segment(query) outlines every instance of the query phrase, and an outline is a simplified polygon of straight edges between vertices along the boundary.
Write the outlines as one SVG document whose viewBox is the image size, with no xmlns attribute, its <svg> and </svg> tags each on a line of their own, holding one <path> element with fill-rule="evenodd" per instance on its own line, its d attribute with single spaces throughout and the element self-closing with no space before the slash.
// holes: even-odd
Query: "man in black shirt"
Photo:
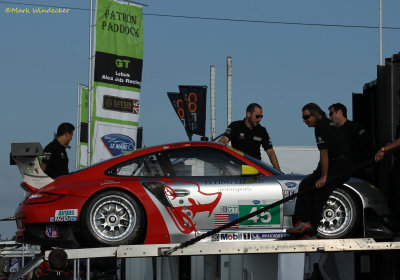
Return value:
<svg viewBox="0 0 400 280">
<path fill-rule="evenodd" d="M 53 179 L 62 175 L 65 175 L 69 173 L 68 166 L 68 162 L 69 162 L 66 150 L 73 136 L 74 126 L 69 123 L 62 123 L 58 128 L 57 133 L 54 140 L 47 145 L 44 150 L 44 155 L 41 164 L 42 169 L 47 175 Z"/>
<path fill-rule="evenodd" d="M 306 239 L 315 235 L 321 219 L 322 210 L 332 191 L 331 185 L 325 186 L 327 180 L 351 168 L 352 164 L 351 155 L 346 141 L 342 133 L 329 120 L 317 104 L 313 103 L 309 103 L 302 108 L 302 117 L 305 123 L 310 127 L 315 127 L 315 136 L 320 155 L 320 160 L 317 169 L 300 183 L 298 192 L 302 193 L 315 188 L 319 190 L 297 198 L 294 216 L 294 221 L 297 221 L 293 228 L 286 230 L 289 234 L 303 236 L 299 239 Z M 350 178 L 346 177 L 334 182 L 335 186 L 340 186 Z"/>
<path fill-rule="evenodd" d="M 366 130 L 361 127 L 357 122 L 351 121 L 347 119 L 347 109 L 342 103 L 337 103 L 332 105 L 328 108 L 330 112 L 329 114 L 330 118 L 335 124 L 342 132 L 346 139 L 349 146 L 354 164 L 359 164 L 373 157 L 372 142 Z M 372 172 L 371 168 L 366 168 L 357 171 L 353 174 L 353 178 L 354 177 L 366 179 L 370 182 Z"/>
<path fill-rule="evenodd" d="M 227 144 L 230 140 L 232 143 L 232 147 L 258 159 L 261 160 L 260 146 L 262 145 L 268 156 L 274 168 L 280 171 L 279 163 L 273 148 L 271 140 L 265 127 L 264 127 L 259 124 L 263 117 L 262 107 L 256 103 L 251 103 L 246 110 L 246 118 L 240 121 L 231 122 L 219 142 L 225 144 Z"/>
</svg>

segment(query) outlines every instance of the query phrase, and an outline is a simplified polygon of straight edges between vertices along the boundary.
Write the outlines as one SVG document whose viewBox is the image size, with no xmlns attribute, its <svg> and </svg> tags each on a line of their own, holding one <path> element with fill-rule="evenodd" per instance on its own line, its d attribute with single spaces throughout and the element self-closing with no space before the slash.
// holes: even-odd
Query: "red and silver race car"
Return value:
<svg viewBox="0 0 400 280">
<path fill-rule="evenodd" d="M 17 241 L 27 243 L 61 247 L 114 246 L 125 244 L 155 244 L 183 242 L 246 215 L 296 192 L 303 175 L 283 174 L 265 163 L 221 144 L 208 142 L 185 142 L 141 149 L 91 166 L 54 180 L 46 176 L 40 169 L 36 154 L 40 154 L 41 144 L 14 144 L 12 157 L 23 175 L 22 187 L 27 191 L 26 197 L 16 210 Z M 361 180 L 352 179 L 343 185 L 336 188 L 325 205 L 317 234 L 322 238 L 341 238 L 357 234 L 362 236 L 368 234 L 383 235 L 388 232 L 381 222 L 381 217 L 389 215 L 387 204 L 381 193 L 374 187 Z M 223 242 L 264 240 L 285 237 L 287 228 L 291 227 L 296 198 L 202 240 L 206 242 Z"/>
</svg>

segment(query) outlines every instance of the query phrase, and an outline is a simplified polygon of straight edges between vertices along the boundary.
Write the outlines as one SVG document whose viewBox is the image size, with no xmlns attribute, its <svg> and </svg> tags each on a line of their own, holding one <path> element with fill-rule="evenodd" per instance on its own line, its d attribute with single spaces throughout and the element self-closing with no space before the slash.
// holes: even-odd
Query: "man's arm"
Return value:
<svg viewBox="0 0 400 280">
<path fill-rule="evenodd" d="M 274 168 L 280 171 L 281 171 L 277 157 L 273 149 L 274 148 L 269 148 L 271 149 L 266 150 L 266 152 L 268 156 L 270 161 Z"/>
<path fill-rule="evenodd" d="M 222 136 L 219 141 L 219 143 L 226 144 L 231 140 L 226 136 Z"/>
<path fill-rule="evenodd" d="M 392 143 L 383 147 L 385 151 L 384 152 L 380 150 L 375 154 L 375 161 L 379 161 L 383 159 L 386 152 L 395 148 L 400 147 L 400 138 L 398 138 Z"/>
<path fill-rule="evenodd" d="M 326 182 L 328 173 L 329 164 L 328 149 L 321 149 L 320 152 L 320 156 L 321 172 L 321 176 L 316 183 L 316 188 L 320 188 L 324 186 Z"/>
<path fill-rule="evenodd" d="M 47 167 L 47 165 L 46 164 L 42 162 L 40 165 L 41 168 L 44 173 Z"/>
</svg>

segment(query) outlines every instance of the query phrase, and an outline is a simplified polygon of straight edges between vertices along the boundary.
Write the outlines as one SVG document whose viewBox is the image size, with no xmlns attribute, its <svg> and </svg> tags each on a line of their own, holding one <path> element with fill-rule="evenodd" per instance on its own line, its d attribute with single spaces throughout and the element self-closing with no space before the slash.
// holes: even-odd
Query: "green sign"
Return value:
<svg viewBox="0 0 400 280">
<path fill-rule="evenodd" d="M 256 227 L 265 227 L 280 226 L 280 205 L 254 216 L 251 218 L 238 224 L 241 226 Z M 260 204 L 258 205 L 239 205 L 239 218 L 243 217 L 260 209 L 268 205 L 264 205 Z"/>
</svg>

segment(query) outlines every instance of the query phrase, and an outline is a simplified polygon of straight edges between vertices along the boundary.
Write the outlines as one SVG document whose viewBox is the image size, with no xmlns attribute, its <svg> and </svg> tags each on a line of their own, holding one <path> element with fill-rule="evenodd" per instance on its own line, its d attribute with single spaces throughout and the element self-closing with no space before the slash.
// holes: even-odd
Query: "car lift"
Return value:
<svg viewBox="0 0 400 280">
<path fill-rule="evenodd" d="M 335 252 L 368 251 L 391 250 L 400 250 L 400 242 L 377 242 L 371 238 L 360 238 L 358 239 L 337 239 L 295 240 L 263 241 L 227 242 L 217 242 L 213 243 L 207 242 L 202 242 L 196 243 L 188 247 L 176 250 L 168 255 L 171 256 L 194 256 L 217 255 L 256 254 L 295 253 L 312 253 Z M 167 252 L 180 244 L 151 244 L 147 245 L 124 245 L 116 247 L 89 248 L 83 249 L 67 249 L 68 259 L 88 259 L 87 272 L 87 279 L 89 279 L 90 273 L 90 259 L 107 257 L 120 258 L 165 257 Z M 24 266 L 22 270 L 9 279 L 16 280 L 22 277 L 31 271 L 41 263 L 48 258 L 50 251 L 40 254 L 30 262 Z"/>
</svg>

